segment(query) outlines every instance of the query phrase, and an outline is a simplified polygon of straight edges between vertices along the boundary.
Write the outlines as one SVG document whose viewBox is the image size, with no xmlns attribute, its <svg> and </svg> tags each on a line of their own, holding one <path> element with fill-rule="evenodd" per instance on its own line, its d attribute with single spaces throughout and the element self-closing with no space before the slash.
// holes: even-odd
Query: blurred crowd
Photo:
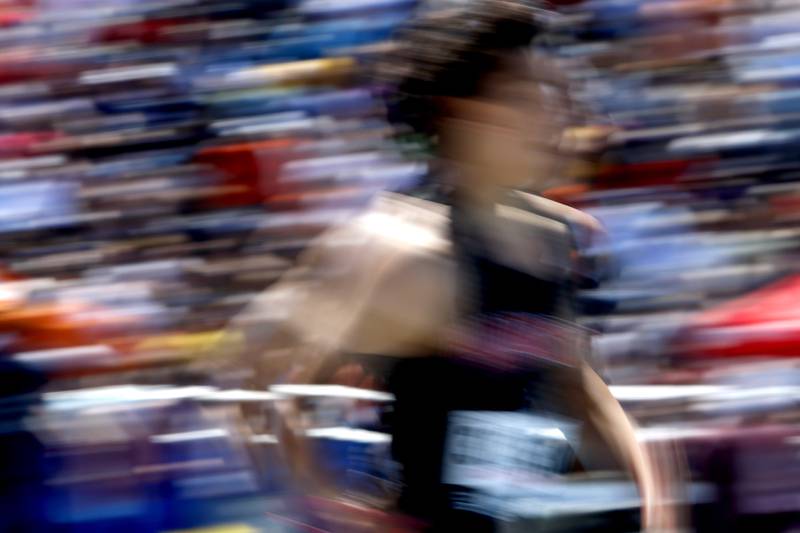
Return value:
<svg viewBox="0 0 800 533">
<path fill-rule="evenodd" d="M 296 258 L 321 232 L 363 210 L 378 194 L 417 185 L 429 171 L 427 138 L 387 119 L 386 85 L 366 72 L 393 47 L 391 36 L 417 11 L 470 2 L 399 0 L 10 0 L 0 2 L 0 436 L 0 531 L 180 531 L 214 525 L 229 531 L 403 531 L 407 525 L 385 522 L 365 506 L 392 493 L 395 466 L 388 457 L 390 438 L 377 421 L 393 399 L 370 383 L 344 375 L 337 385 L 283 385 L 246 389 L 218 362 L 248 343 L 228 327 L 232 319 L 292 266 Z M 790 0 L 587 0 L 558 2 L 550 33 L 537 44 L 559 61 L 585 111 L 587 123 L 571 132 L 583 155 L 568 168 L 574 182 L 544 194 L 597 217 L 606 233 L 583 253 L 604 272 L 597 286 L 580 291 L 581 323 L 592 332 L 592 363 L 638 425 L 638 434 L 685 483 L 681 499 L 693 531 L 789 531 L 800 526 L 800 216 L 800 52 L 800 3 Z M 504 516 L 544 520 L 555 530 L 576 530 L 587 521 L 637 508 L 635 489 L 599 476 L 559 494 L 517 496 L 502 505 Z M 279 444 L 282 401 L 299 398 L 307 404 L 316 451 L 353 503 L 305 499 L 292 482 Z M 271 294 L 260 319 L 281 320 L 283 293 Z"/>
</svg>

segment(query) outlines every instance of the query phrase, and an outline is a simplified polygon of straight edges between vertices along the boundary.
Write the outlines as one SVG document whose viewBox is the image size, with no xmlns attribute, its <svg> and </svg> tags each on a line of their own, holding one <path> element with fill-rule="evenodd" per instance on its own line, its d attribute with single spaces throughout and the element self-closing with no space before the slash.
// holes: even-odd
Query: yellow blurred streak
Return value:
<svg viewBox="0 0 800 533">
<path fill-rule="evenodd" d="M 345 57 L 314 60 L 308 60 L 276 64 L 246 69 L 236 73 L 235 78 L 270 81 L 274 82 L 290 82 L 312 78 L 317 78 L 350 73 L 356 65 L 354 58 Z"/>
<path fill-rule="evenodd" d="M 208 332 L 175 334 L 150 337 L 137 344 L 135 351 L 167 351 L 188 356 L 201 356 L 218 347 L 224 342 L 229 347 L 237 346 L 242 342 L 239 336 L 229 331 L 216 330 Z"/>
<path fill-rule="evenodd" d="M 180 530 L 175 530 L 164 532 L 165 533 L 258 533 L 258 530 L 246 524 L 232 524 L 228 525 L 216 526 L 192 529 Z"/>
</svg>

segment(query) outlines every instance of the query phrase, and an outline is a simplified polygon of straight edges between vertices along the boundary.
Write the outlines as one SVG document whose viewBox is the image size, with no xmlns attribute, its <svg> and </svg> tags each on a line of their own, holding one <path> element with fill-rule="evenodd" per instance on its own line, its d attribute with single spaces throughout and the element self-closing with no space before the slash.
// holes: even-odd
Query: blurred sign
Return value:
<svg viewBox="0 0 800 533">
<path fill-rule="evenodd" d="M 519 484 L 528 485 L 556 477 L 564 471 L 572 454 L 571 444 L 577 432 L 577 424 L 567 419 L 516 412 L 458 411 L 450 415 L 443 474 L 445 483 L 489 490 L 508 489 Z"/>
</svg>

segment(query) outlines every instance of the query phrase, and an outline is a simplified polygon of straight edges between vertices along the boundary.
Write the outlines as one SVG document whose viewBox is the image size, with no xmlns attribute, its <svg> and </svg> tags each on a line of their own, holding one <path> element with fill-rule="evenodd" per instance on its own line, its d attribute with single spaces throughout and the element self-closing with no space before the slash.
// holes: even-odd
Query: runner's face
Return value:
<svg viewBox="0 0 800 533">
<path fill-rule="evenodd" d="M 530 63 L 516 60 L 506 68 L 488 77 L 480 96 L 468 98 L 450 98 L 445 101 L 446 117 L 440 127 L 443 155 L 463 170 L 467 179 L 480 181 L 471 185 L 488 185 L 504 187 L 535 189 L 550 185 L 560 172 L 565 159 L 561 141 L 566 124 L 567 102 L 563 86 L 543 80 Z"/>
</svg>

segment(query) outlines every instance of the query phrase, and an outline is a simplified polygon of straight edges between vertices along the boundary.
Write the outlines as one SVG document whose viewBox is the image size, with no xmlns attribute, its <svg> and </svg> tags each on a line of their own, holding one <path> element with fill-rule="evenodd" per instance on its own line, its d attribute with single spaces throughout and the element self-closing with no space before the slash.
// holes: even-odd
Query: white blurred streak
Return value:
<svg viewBox="0 0 800 533">
<path fill-rule="evenodd" d="M 120 355 L 111 347 L 106 345 L 96 345 L 94 346 L 81 346 L 66 348 L 25 352 L 19 353 L 12 357 L 16 360 L 37 367 L 52 369 L 78 367 L 82 365 L 109 362 Z"/>
<path fill-rule="evenodd" d="M 53 410 L 70 409 L 80 409 L 102 405 L 117 404 L 123 404 L 133 402 L 174 401 L 204 397 L 218 389 L 207 386 L 176 387 L 168 386 L 113 385 L 101 387 L 87 388 L 67 391 L 49 392 L 43 395 L 47 406 Z"/>
<path fill-rule="evenodd" d="M 249 438 L 250 442 L 258 444 L 277 444 L 280 442 L 276 436 L 267 434 L 262 434 L 260 435 L 254 435 Z"/>
<path fill-rule="evenodd" d="M 225 136 L 238 135 L 273 134 L 284 134 L 288 135 L 293 132 L 308 131 L 315 131 L 331 124 L 331 119 L 324 117 L 313 118 L 278 121 L 271 123 L 256 124 L 236 127 L 224 130 L 221 134 Z"/>
<path fill-rule="evenodd" d="M 252 117 L 237 118 L 214 121 L 209 125 L 212 129 L 220 131 L 222 135 L 229 134 L 233 132 L 235 128 L 260 125 L 264 124 L 279 123 L 290 121 L 295 121 L 307 118 L 307 113 L 300 111 L 291 111 L 289 112 L 284 112 L 260 115 Z"/>
<path fill-rule="evenodd" d="M 800 76 L 800 66 L 780 66 L 782 67 L 746 69 L 736 74 L 738 81 L 743 83 L 754 82 L 764 82 L 781 80 L 787 78 Z"/>
<path fill-rule="evenodd" d="M 729 149 L 778 142 L 785 142 L 795 138 L 797 134 L 768 130 L 752 130 L 746 131 L 698 136 L 681 138 L 671 141 L 668 146 L 669 151 L 702 151 L 714 149 Z M 800 67 L 797 72 L 800 73 Z"/>
<path fill-rule="evenodd" d="M 227 438 L 231 435 L 228 431 L 220 428 L 200 430 L 167 434 L 155 435 L 150 438 L 151 442 L 162 444 L 166 444 L 201 440 Z"/>
<path fill-rule="evenodd" d="M 694 399 L 720 393 L 727 390 L 727 387 L 718 385 L 612 385 L 610 388 L 613 395 L 621 402 L 652 401 L 677 400 Z"/>
<path fill-rule="evenodd" d="M 305 433 L 306 437 L 316 438 L 373 444 L 391 443 L 391 436 L 385 433 L 345 427 L 333 427 L 331 428 L 320 428 L 307 430 Z"/>
<path fill-rule="evenodd" d="M 551 439 L 567 441 L 567 437 L 562 430 L 554 427 L 553 428 L 541 427 L 533 427 L 525 430 L 525 435 L 530 436 L 545 437 Z"/>
<path fill-rule="evenodd" d="M 638 428 L 636 432 L 637 438 L 643 442 L 657 442 L 688 439 L 699 438 L 709 438 L 717 436 L 720 432 L 720 429 L 691 426 L 656 426 L 650 427 Z"/>
<path fill-rule="evenodd" d="M 272 392 L 248 390 L 236 389 L 216 391 L 200 397 L 200 400 L 214 402 L 229 402 L 233 403 L 242 402 L 270 402 L 286 398 L 283 395 Z"/>
<path fill-rule="evenodd" d="M 285 385 L 274 385 L 270 387 L 270 391 L 282 395 L 315 398 L 336 398 L 352 400 L 361 400 L 381 402 L 390 402 L 394 400 L 393 394 L 373 390 L 342 386 L 338 385 L 311 385 L 287 384 Z"/>
</svg>

